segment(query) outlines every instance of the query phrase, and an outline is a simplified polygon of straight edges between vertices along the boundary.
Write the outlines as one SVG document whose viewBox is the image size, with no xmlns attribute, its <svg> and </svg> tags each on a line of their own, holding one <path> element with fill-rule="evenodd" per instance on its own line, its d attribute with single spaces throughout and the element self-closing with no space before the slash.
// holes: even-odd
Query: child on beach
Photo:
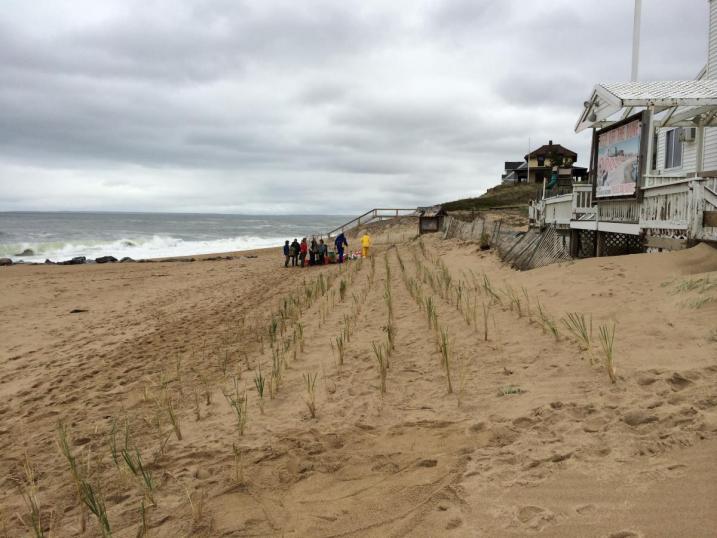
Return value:
<svg viewBox="0 0 717 538">
<path fill-rule="evenodd" d="M 365 232 L 361 239 L 362 251 L 362 257 L 366 258 L 369 254 L 369 250 L 371 245 L 371 240 L 369 235 L 368 232 Z"/>
<path fill-rule="evenodd" d="M 318 263 L 321 264 L 328 264 L 328 248 L 323 239 L 319 239 L 319 245 L 318 250 L 319 248 Z"/>
</svg>

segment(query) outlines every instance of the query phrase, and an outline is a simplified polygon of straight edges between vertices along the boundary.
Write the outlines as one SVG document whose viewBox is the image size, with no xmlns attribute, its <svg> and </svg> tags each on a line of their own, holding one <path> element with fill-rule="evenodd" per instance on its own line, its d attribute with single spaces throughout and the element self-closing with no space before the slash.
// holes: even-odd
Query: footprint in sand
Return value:
<svg viewBox="0 0 717 538">
<path fill-rule="evenodd" d="M 519 417 L 513 420 L 513 424 L 515 427 L 523 429 L 531 426 L 535 423 L 533 419 L 529 417 L 523 416 L 524 417 Z"/>
<path fill-rule="evenodd" d="M 577 507 L 575 510 L 579 515 L 588 515 L 594 513 L 596 510 L 596 506 L 592 504 L 588 504 L 586 505 L 582 505 Z"/>
<path fill-rule="evenodd" d="M 451 519 L 450 519 L 446 525 L 446 530 L 451 530 L 459 527 L 462 525 L 462 521 L 460 518 L 456 517 Z"/>
<path fill-rule="evenodd" d="M 518 520 L 522 522 L 522 523 L 526 523 L 532 519 L 536 516 L 543 513 L 545 509 L 535 506 L 526 506 L 519 508 L 517 515 Z"/>
<path fill-rule="evenodd" d="M 684 389 L 693 382 L 676 371 L 671 377 L 666 380 L 667 384 L 671 385 L 673 391 L 680 391 Z"/>
<path fill-rule="evenodd" d="M 516 517 L 522 524 L 533 530 L 542 531 L 547 525 L 555 522 L 556 518 L 555 514 L 544 508 L 532 505 L 527 505 L 519 508 L 517 512 Z"/>
<path fill-rule="evenodd" d="M 607 538 L 641 538 L 643 535 L 637 532 L 629 530 L 621 530 L 607 535 Z"/>
<path fill-rule="evenodd" d="M 657 381 L 658 377 L 648 374 L 640 374 L 636 379 L 637 384 L 643 386 L 647 386 L 651 385 Z"/>
<path fill-rule="evenodd" d="M 645 412 L 641 410 L 632 410 L 634 411 L 629 411 L 623 415 L 623 421 L 627 424 L 633 427 L 636 427 L 640 425 L 655 422 L 658 420 L 658 417 Z"/>
<path fill-rule="evenodd" d="M 582 428 L 585 432 L 590 433 L 597 433 L 604 430 L 609 421 L 603 417 L 596 416 L 587 418 L 583 423 Z"/>
</svg>

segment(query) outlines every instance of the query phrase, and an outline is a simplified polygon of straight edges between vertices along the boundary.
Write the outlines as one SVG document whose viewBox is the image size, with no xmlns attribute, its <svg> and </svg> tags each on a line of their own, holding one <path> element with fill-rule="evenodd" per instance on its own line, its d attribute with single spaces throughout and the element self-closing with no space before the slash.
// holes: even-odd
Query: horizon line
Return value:
<svg viewBox="0 0 717 538">
<path fill-rule="evenodd" d="M 124 210 L 0 210 L 0 214 L 37 213 L 51 213 L 55 214 L 59 213 L 110 214 L 160 214 L 164 215 L 168 214 L 183 215 L 212 215 L 235 216 L 336 216 L 343 217 L 352 215 L 354 213 L 240 213 L 218 212 L 184 211 L 146 211 Z"/>
</svg>

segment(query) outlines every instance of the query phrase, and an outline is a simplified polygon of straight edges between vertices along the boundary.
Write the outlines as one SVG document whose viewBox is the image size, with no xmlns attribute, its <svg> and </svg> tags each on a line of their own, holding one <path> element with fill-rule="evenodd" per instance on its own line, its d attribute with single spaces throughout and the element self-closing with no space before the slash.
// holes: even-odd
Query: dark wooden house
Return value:
<svg viewBox="0 0 717 538">
<path fill-rule="evenodd" d="M 419 217 L 419 234 L 431 233 L 438 232 L 441 228 L 446 212 L 440 205 L 429 207 L 419 207 L 417 210 Z"/>
</svg>

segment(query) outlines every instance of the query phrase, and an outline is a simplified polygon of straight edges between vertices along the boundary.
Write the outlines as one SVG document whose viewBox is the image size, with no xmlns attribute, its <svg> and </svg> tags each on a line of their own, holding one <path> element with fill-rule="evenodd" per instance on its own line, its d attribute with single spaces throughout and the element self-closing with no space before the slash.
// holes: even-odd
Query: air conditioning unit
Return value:
<svg viewBox="0 0 717 538">
<path fill-rule="evenodd" d="M 695 140 L 696 128 L 683 128 L 680 133 L 679 140 L 683 142 L 691 142 Z"/>
</svg>

